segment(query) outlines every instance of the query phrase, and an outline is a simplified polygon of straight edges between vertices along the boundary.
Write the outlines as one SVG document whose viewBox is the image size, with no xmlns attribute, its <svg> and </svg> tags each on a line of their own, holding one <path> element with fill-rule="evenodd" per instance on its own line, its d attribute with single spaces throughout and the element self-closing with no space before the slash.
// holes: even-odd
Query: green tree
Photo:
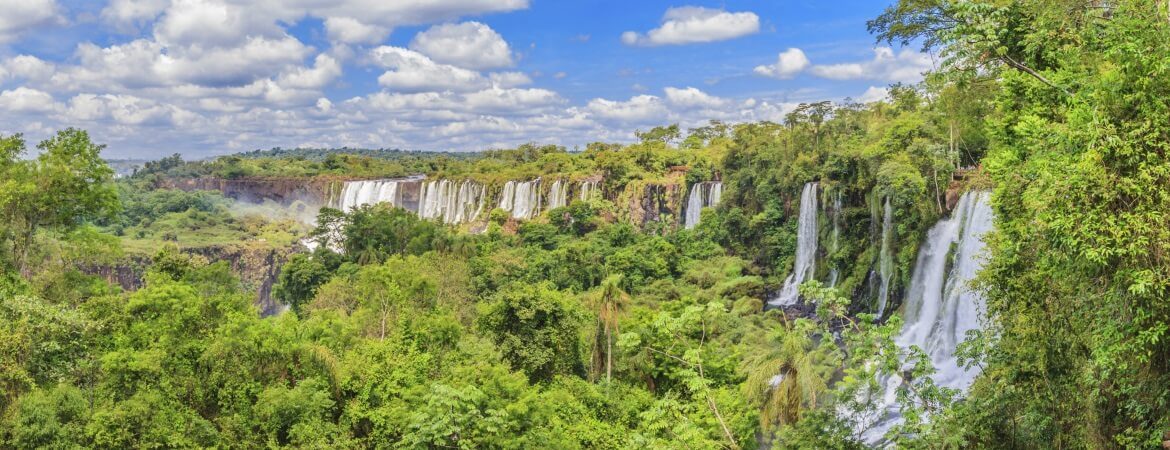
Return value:
<svg viewBox="0 0 1170 450">
<path fill-rule="evenodd" d="M 489 335 L 514 369 L 524 371 L 532 381 L 547 382 L 557 375 L 584 375 L 579 334 L 583 316 L 577 304 L 568 296 L 556 290 L 547 281 L 538 284 L 514 283 L 503 287 L 480 310 L 479 327 Z"/>
</svg>

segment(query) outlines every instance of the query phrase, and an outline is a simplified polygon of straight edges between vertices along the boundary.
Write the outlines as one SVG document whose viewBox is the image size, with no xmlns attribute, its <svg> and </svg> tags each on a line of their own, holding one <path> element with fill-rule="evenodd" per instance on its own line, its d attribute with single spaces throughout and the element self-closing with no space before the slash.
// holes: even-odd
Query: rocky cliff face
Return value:
<svg viewBox="0 0 1170 450">
<path fill-rule="evenodd" d="M 260 203 L 269 200 L 285 205 L 298 201 L 317 206 L 327 206 L 339 196 L 342 182 L 337 180 L 321 178 L 306 179 L 302 178 L 250 178 L 228 179 L 212 177 L 198 177 L 200 178 L 162 179 L 156 187 L 165 189 L 198 190 L 212 190 L 221 192 L 225 197 L 247 202 Z"/>
<path fill-rule="evenodd" d="M 619 208 L 624 210 L 624 219 L 636 226 L 643 228 L 655 222 L 664 222 L 668 226 L 680 225 L 683 201 L 685 181 L 680 177 L 676 177 L 664 182 L 647 182 L 635 181 L 627 185 L 625 190 L 618 200 Z"/>
<path fill-rule="evenodd" d="M 272 290 L 279 278 L 280 271 L 285 263 L 296 251 L 295 249 L 271 249 L 226 247 L 184 248 L 184 253 L 201 257 L 212 263 L 223 261 L 239 276 L 245 289 L 256 293 L 254 303 L 265 316 L 276 314 L 284 308 L 272 295 Z M 143 256 L 134 256 L 116 264 L 81 268 L 82 272 L 99 276 L 131 292 L 143 288 L 146 269 L 151 263 L 151 258 Z"/>
</svg>

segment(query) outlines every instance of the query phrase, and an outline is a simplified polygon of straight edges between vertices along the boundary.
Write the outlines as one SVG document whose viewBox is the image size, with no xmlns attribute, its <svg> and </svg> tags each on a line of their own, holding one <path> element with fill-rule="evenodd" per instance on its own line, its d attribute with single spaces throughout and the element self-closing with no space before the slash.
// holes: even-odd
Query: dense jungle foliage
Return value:
<svg viewBox="0 0 1170 450">
<path fill-rule="evenodd" d="M 188 163 L 177 155 L 146 164 L 132 176 L 117 180 L 86 132 L 69 128 L 38 144 L 35 158 L 21 135 L 0 137 L 0 448 L 864 448 L 864 418 L 884 413 L 870 393 L 889 375 L 901 375 L 895 409 L 902 419 L 880 443 L 908 448 L 1159 448 L 1170 439 L 1170 112 L 1170 3 L 1163 0 L 900 0 L 869 24 L 878 40 L 935 50 L 946 62 L 920 85 L 892 85 L 889 100 L 868 104 L 810 103 L 797 108 L 781 123 L 720 123 L 683 131 L 675 124 L 640 132 L 633 144 L 594 143 L 578 152 L 538 144 L 466 155 L 372 152 L 268 151 Z M 949 213 L 958 192 L 991 189 L 996 230 L 987 237 L 987 264 L 975 283 L 988 303 L 983 327 L 960 346 L 960 358 L 982 372 L 965 394 L 934 384 L 930 359 L 919 349 L 896 346 L 903 313 L 894 307 L 877 317 L 870 280 L 878 258 L 883 201 L 893 210 L 894 287 L 905 290 L 927 229 Z M 414 174 L 498 183 L 544 176 L 602 180 L 602 195 L 520 222 L 490 210 L 481 230 L 445 225 L 381 203 L 344 212 L 324 206 L 307 226 L 305 205 L 243 204 L 215 192 L 160 189 L 166 180 L 199 177 L 346 180 Z M 723 201 L 690 230 L 664 221 L 642 228 L 621 218 L 631 188 L 717 180 L 724 182 Z M 840 270 L 834 286 L 811 280 L 800 288 L 805 305 L 787 310 L 763 308 L 794 264 L 801 187 L 819 182 L 822 203 L 842 206 L 819 220 L 821 241 L 815 281 Z M 289 311 L 264 317 L 233 267 L 196 250 L 223 244 L 299 250 L 282 267 L 273 294 Z M 127 292 L 95 269 L 124 262 L 129 254 L 140 257 L 145 283 Z M 310 252 L 299 243 L 308 235 L 317 245 Z"/>
</svg>

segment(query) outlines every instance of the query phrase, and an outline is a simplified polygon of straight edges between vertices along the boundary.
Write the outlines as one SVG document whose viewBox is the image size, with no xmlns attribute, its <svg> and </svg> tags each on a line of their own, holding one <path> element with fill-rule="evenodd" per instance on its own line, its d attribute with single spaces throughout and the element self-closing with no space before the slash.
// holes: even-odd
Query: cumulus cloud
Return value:
<svg viewBox="0 0 1170 450">
<path fill-rule="evenodd" d="M 6 90 L 0 93 L 0 108 L 13 112 L 46 112 L 55 109 L 56 104 L 54 98 L 49 93 L 34 89 L 27 88 L 22 86 L 11 90 Z"/>
<path fill-rule="evenodd" d="M 105 21 L 126 32 L 133 31 L 134 28 L 158 17 L 170 4 L 170 0 L 111 0 L 99 15 Z"/>
<path fill-rule="evenodd" d="M 811 63 L 803 51 L 798 48 L 790 48 L 778 54 L 777 63 L 770 65 L 762 65 L 755 67 L 754 72 L 759 75 L 781 79 L 789 79 L 793 77 L 807 69 Z"/>
<path fill-rule="evenodd" d="M 694 87 L 689 87 L 682 89 L 667 86 L 664 90 L 667 100 L 672 104 L 683 107 L 718 108 L 723 107 L 727 102 L 726 100 L 710 95 Z"/>
<path fill-rule="evenodd" d="M 513 56 L 508 44 L 498 33 L 486 25 L 475 21 L 456 24 L 447 24 L 437 25 L 417 34 L 409 45 L 411 49 L 428 56 L 438 62 L 476 70 L 509 67 L 513 65 Z"/>
<path fill-rule="evenodd" d="M 885 87 L 870 86 L 867 90 L 856 99 L 859 103 L 870 103 L 887 100 L 889 97 L 889 89 Z"/>
<path fill-rule="evenodd" d="M 934 65 L 930 55 L 907 49 L 895 54 L 893 49 L 886 47 L 879 47 L 874 49 L 874 57 L 871 61 L 825 65 L 814 65 L 809 72 L 819 77 L 837 80 L 849 80 L 864 79 L 893 82 L 917 82 L 923 78 L 923 73 L 933 69 Z"/>
<path fill-rule="evenodd" d="M 402 47 L 382 46 L 371 51 L 371 58 L 382 67 L 389 69 L 378 78 L 379 84 L 396 90 L 410 92 L 441 90 L 466 91 L 483 87 L 485 80 L 479 72 L 436 62 L 422 54 Z"/>
<path fill-rule="evenodd" d="M 245 7 L 215 0 L 175 0 L 154 26 L 154 33 L 157 41 L 168 46 L 185 46 L 197 44 L 204 47 L 233 45 L 257 36 L 273 37 L 283 34 L 276 22 L 262 14 L 255 14 Z"/>
<path fill-rule="evenodd" d="M 382 42 L 389 34 L 391 29 L 385 27 L 366 24 L 352 18 L 346 17 L 329 17 L 324 22 L 328 37 L 334 41 L 345 43 L 365 43 L 369 44 Z"/>
<path fill-rule="evenodd" d="M 759 29 L 759 17 L 753 12 L 729 12 L 724 10 L 692 6 L 669 8 L 663 16 L 662 25 L 643 34 L 632 31 L 623 32 L 621 39 L 627 45 L 640 45 L 647 46 L 693 44 L 727 40 L 757 33 Z"/>
<path fill-rule="evenodd" d="M 650 95 L 638 95 L 626 101 L 616 101 L 598 98 L 591 100 L 586 108 L 595 115 L 604 119 L 611 119 L 638 124 L 655 123 L 665 123 L 668 115 L 668 110 L 659 97 Z"/>
<path fill-rule="evenodd" d="M 492 85 L 505 88 L 510 87 L 524 86 L 532 83 L 533 81 L 528 75 L 521 72 L 497 72 L 489 74 L 489 78 L 492 84 Z"/>
<path fill-rule="evenodd" d="M 58 6 L 54 0 L 0 0 L 0 44 L 13 40 L 23 33 L 29 30 L 47 23 L 64 21 L 58 14 Z"/>
</svg>

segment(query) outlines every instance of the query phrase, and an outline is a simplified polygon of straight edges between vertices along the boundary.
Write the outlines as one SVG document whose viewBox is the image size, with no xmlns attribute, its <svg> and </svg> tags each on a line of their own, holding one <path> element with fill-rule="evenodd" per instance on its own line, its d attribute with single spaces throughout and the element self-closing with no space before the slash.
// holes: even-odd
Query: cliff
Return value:
<svg viewBox="0 0 1170 450">
<path fill-rule="evenodd" d="M 286 261 L 297 251 L 296 249 L 250 248 L 235 246 L 218 246 L 214 247 L 192 248 L 181 249 L 184 253 L 203 257 L 210 263 L 224 261 L 239 278 L 244 288 L 257 294 L 253 303 L 260 309 L 262 315 L 268 316 L 280 312 L 283 307 L 272 295 L 272 290 L 279 278 L 280 271 Z M 101 277 L 111 283 L 121 286 L 124 290 L 132 292 L 143 287 L 146 269 L 151 263 L 151 257 L 139 255 L 129 256 L 121 262 L 109 265 L 82 267 L 83 272 Z"/>
<path fill-rule="evenodd" d="M 166 189 L 179 189 L 187 191 L 200 190 L 220 191 L 224 196 L 237 200 L 254 203 L 263 203 L 266 199 L 285 205 L 300 201 L 310 205 L 321 206 L 327 205 L 340 194 L 342 181 L 325 178 L 248 178 L 228 179 L 212 177 L 200 177 L 196 178 L 169 178 L 160 180 L 155 187 Z"/>
</svg>

